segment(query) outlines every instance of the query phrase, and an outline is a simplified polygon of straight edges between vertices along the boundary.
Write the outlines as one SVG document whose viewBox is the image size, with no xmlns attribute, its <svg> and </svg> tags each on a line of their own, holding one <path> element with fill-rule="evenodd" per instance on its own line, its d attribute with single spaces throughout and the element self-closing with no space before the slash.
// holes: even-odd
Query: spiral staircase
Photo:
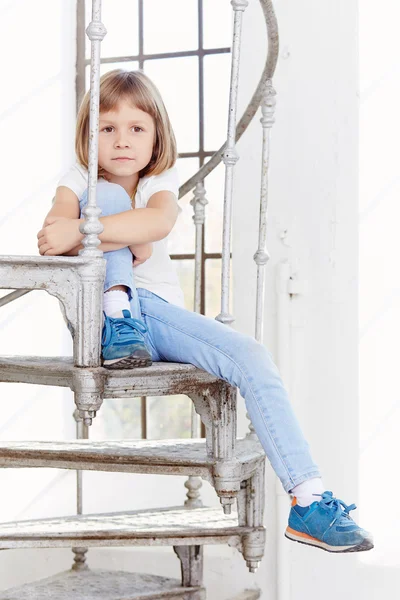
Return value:
<svg viewBox="0 0 400 600">
<path fill-rule="evenodd" d="M 100 339 L 105 261 L 97 247 L 101 229 L 95 195 L 96 189 L 100 46 L 106 32 L 101 20 L 101 0 L 92 0 L 92 20 L 85 31 L 92 44 L 89 167 L 89 199 L 84 222 L 84 248 L 77 257 L 0 256 L 0 288 L 16 290 L 0 299 L 0 307 L 34 290 L 44 290 L 58 298 L 73 338 L 73 357 L 0 356 L 0 381 L 67 387 L 74 392 L 77 439 L 72 441 L 36 442 L 0 442 L 0 466 L 4 468 L 51 468 L 77 470 L 77 516 L 0 523 L 0 549 L 39 548 L 71 548 L 74 555 L 72 568 L 49 578 L 0 592 L 0 600 L 39 599 L 75 600 L 206 599 L 206 591 L 203 585 L 203 549 L 205 545 L 228 544 L 241 553 L 249 571 L 254 573 L 263 557 L 266 533 L 263 524 L 265 454 L 251 425 L 246 436 L 238 440 L 236 425 L 236 390 L 223 381 L 189 364 L 157 363 L 148 368 L 110 372 L 100 366 Z M 193 204 L 196 242 L 194 310 L 200 311 L 201 277 L 201 250 L 206 201 L 205 180 L 222 160 L 225 165 L 224 214 L 222 252 L 221 310 L 217 318 L 228 326 L 235 320 L 229 312 L 229 270 L 233 171 L 238 158 L 235 146 L 261 105 L 262 147 L 259 241 L 254 257 L 257 267 L 257 294 L 255 338 L 262 341 L 266 265 L 269 257 L 266 249 L 269 149 L 269 135 L 274 121 L 275 93 L 272 84 L 278 53 L 278 36 L 275 16 L 271 0 L 260 0 L 267 27 L 268 47 L 266 63 L 257 88 L 241 119 L 236 121 L 242 20 L 248 0 L 231 0 L 234 16 L 231 79 L 227 141 L 199 171 L 180 187 L 180 198 L 194 189 Z M 99 441 L 89 441 L 90 425 L 106 399 L 185 394 L 193 401 L 192 439 Z M 188 476 L 186 502 L 181 506 L 113 513 L 82 514 L 82 474 L 84 470 Z M 124 571 L 90 570 L 85 560 L 89 547 L 172 546 L 181 564 L 181 580 Z M 200 498 L 201 479 L 210 482 L 220 500 L 220 508 L 204 507 Z M 259 591 L 244 590 L 235 600 L 254 600 L 260 596 Z M 205 429 L 205 439 L 196 436 L 199 417 Z"/>
</svg>

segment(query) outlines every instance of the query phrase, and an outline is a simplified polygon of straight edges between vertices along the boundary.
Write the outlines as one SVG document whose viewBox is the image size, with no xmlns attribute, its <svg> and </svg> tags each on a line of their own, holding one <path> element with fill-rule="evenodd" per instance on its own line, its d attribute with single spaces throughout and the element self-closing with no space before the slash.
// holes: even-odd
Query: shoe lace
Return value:
<svg viewBox="0 0 400 600">
<path fill-rule="evenodd" d="M 131 335 L 132 331 L 137 331 L 143 334 L 147 332 L 146 326 L 139 320 L 135 318 L 114 318 L 105 316 L 105 319 L 102 336 L 102 345 L 107 346 L 117 336 L 122 342 L 126 336 Z"/>
<path fill-rule="evenodd" d="M 352 520 L 349 514 L 350 511 L 355 509 L 358 507 L 354 504 L 348 505 L 340 499 L 334 497 L 332 491 L 325 491 L 322 495 L 318 494 L 312 494 L 317 496 L 321 496 L 321 500 L 319 502 L 319 506 L 324 510 L 332 513 L 333 518 L 328 528 L 332 527 L 336 522 L 340 522 L 343 520 Z"/>
</svg>

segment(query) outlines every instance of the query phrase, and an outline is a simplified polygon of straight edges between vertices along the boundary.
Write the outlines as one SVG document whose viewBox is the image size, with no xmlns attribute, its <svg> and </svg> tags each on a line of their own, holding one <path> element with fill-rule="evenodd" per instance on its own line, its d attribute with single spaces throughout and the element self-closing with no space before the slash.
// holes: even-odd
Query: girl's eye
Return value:
<svg viewBox="0 0 400 600">
<path fill-rule="evenodd" d="M 111 132 L 114 128 L 113 126 L 106 126 L 101 130 L 107 133 Z M 136 131 L 141 132 L 145 130 L 139 126 L 133 126 L 132 129 L 134 129 Z"/>
</svg>

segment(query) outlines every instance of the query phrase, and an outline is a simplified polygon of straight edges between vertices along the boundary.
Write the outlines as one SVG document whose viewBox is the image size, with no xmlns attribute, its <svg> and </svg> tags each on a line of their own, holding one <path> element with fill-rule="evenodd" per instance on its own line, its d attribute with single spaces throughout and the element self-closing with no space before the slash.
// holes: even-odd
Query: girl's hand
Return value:
<svg viewBox="0 0 400 600">
<path fill-rule="evenodd" d="M 153 249 L 152 243 L 145 243 L 143 244 L 134 244 L 129 246 L 134 258 L 133 263 L 134 267 L 139 265 L 143 263 L 151 257 Z"/>
<path fill-rule="evenodd" d="M 40 255 L 52 256 L 61 255 L 71 250 L 80 244 L 84 236 L 79 230 L 80 219 L 71 219 L 63 217 L 46 217 L 43 228 L 37 233 L 39 251 Z"/>
</svg>

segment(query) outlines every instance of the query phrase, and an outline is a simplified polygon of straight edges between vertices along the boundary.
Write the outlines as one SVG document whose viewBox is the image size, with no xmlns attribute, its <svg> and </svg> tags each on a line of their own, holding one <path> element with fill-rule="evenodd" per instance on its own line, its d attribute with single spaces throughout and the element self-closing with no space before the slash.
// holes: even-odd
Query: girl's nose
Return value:
<svg viewBox="0 0 400 600">
<path fill-rule="evenodd" d="M 115 144 L 115 146 L 120 148 L 123 147 L 125 148 L 130 147 L 129 141 L 124 136 L 120 136 L 116 139 Z"/>
<path fill-rule="evenodd" d="M 126 141 L 121 140 L 116 142 L 115 145 L 118 148 L 126 148 L 130 147 L 129 143 Z"/>
</svg>

